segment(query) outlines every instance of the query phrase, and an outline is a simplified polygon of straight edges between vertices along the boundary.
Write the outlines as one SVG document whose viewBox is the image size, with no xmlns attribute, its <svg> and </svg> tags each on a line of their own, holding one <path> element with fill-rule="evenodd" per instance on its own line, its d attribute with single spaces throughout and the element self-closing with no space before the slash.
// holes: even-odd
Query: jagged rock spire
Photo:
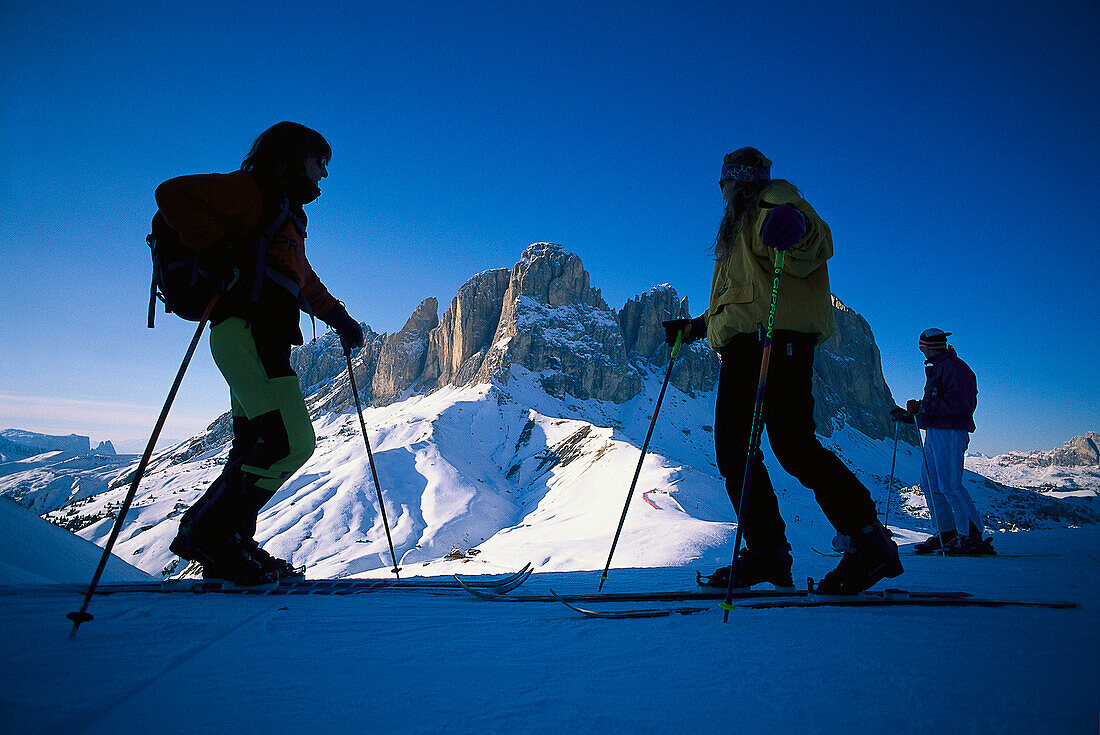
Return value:
<svg viewBox="0 0 1100 735">
<path fill-rule="evenodd" d="M 669 354 L 661 321 L 693 316 L 670 284 L 660 284 L 629 300 L 617 313 L 607 306 L 579 257 L 559 244 L 542 242 L 529 245 L 512 268 L 488 270 L 471 277 L 457 292 L 440 319 L 436 298 L 425 298 L 399 333 L 381 336 L 366 328 L 366 345 L 353 362 L 363 401 L 385 406 L 410 392 L 428 392 L 444 386 L 487 382 L 508 383 L 514 365 L 538 374 L 543 388 L 551 395 L 622 402 L 638 395 L 645 372 L 668 365 Z M 895 404 L 882 376 L 879 353 L 869 326 L 861 317 L 834 297 L 837 332 L 820 348 L 814 371 L 815 416 L 818 432 L 826 436 L 845 423 L 876 439 L 892 435 L 887 412 Z M 344 361 L 336 335 L 330 333 L 295 351 L 292 361 L 313 410 L 345 410 L 353 404 Z M 713 390 L 720 370 L 717 355 L 702 340 L 682 349 L 670 382 L 684 392 Z"/>
</svg>

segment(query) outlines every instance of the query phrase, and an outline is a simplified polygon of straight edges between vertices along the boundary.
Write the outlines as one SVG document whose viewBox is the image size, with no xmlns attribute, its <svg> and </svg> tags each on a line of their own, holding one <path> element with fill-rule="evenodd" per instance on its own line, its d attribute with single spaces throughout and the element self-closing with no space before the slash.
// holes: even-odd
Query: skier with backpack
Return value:
<svg viewBox="0 0 1100 735">
<path fill-rule="evenodd" d="M 363 329 L 320 281 L 307 260 L 304 247 L 307 219 L 302 207 L 320 196 L 319 180 L 326 177 L 331 148 L 319 133 L 294 122 L 280 122 L 258 136 L 238 172 L 184 176 L 161 183 L 155 194 L 159 210 L 150 239 L 154 262 L 154 287 L 170 283 L 175 264 L 158 257 L 158 241 L 175 242 L 194 255 L 193 264 L 178 269 L 194 291 L 214 282 L 217 299 L 209 313 L 211 355 L 230 387 L 233 441 L 223 472 L 183 515 L 171 551 L 202 566 L 203 576 L 249 586 L 303 573 L 288 561 L 271 556 L 254 539 L 258 513 L 279 488 L 313 454 L 316 440 L 298 379 L 290 364 L 291 346 L 301 344 L 300 310 L 316 316 L 335 330 L 346 353 L 363 345 Z M 166 299 L 166 309 L 191 319 L 179 298 Z"/>
<path fill-rule="evenodd" d="M 733 565 L 717 570 L 704 584 L 739 589 L 768 581 L 778 587 L 792 587 L 792 557 L 778 503 L 758 446 L 759 430 L 766 426 L 772 449 L 783 468 L 811 490 L 843 542 L 845 552 L 837 567 L 819 582 L 818 591 L 825 594 L 856 594 L 884 578 L 902 574 L 897 547 L 881 524 L 869 491 L 835 455 L 823 448 L 814 434 L 812 384 L 814 349 L 835 330 L 827 264 L 833 250 L 830 230 L 790 182 L 770 179 L 770 161 L 754 148 L 742 148 L 724 157 L 719 183 L 727 206 L 714 245 L 715 260 L 709 309 L 700 317 L 663 322 L 670 345 L 682 333 L 684 344 L 704 338 L 721 357 L 714 430 L 717 463 L 738 518 L 738 542 L 743 535 L 747 547 L 736 551 Z"/>
<path fill-rule="evenodd" d="M 976 506 L 962 482 L 964 458 L 970 435 L 975 429 L 973 416 L 977 403 L 976 375 L 946 342 L 951 333 L 931 327 L 920 334 L 918 347 L 925 358 L 926 383 L 922 400 L 907 400 L 906 411 L 927 434 L 923 444 L 922 481 L 937 526 L 935 534 L 914 546 L 914 554 L 941 552 L 949 555 L 968 556 L 994 554 L 991 541 L 983 538 L 984 523 Z"/>
</svg>

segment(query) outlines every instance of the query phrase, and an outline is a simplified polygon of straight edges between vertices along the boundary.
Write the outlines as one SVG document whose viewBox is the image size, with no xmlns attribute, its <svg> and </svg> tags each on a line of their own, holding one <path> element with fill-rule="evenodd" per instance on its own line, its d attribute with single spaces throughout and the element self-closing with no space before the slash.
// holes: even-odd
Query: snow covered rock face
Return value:
<svg viewBox="0 0 1100 735">
<path fill-rule="evenodd" d="M 642 360 L 663 367 L 667 366 L 672 351 L 665 342 L 665 330 L 661 323 L 672 319 L 692 317 L 686 298 L 681 302 L 670 284 L 662 284 L 628 301 L 618 313 L 618 320 L 625 337 L 628 349 L 636 360 Z M 696 391 L 708 392 L 716 386 L 720 364 L 717 356 L 703 340 L 681 347 L 670 381 L 671 384 L 687 394 Z"/>
<path fill-rule="evenodd" d="M 312 414 L 343 411 L 354 405 L 352 389 L 346 372 L 347 364 L 339 339 L 335 332 L 330 331 L 315 340 L 295 349 L 291 355 L 291 365 L 299 376 L 299 381 Z M 368 405 L 373 402 L 372 383 L 386 336 L 375 333 L 368 327 L 364 327 L 364 345 L 351 361 L 361 401 Z"/>
<path fill-rule="evenodd" d="M 1091 431 L 1082 436 L 1077 436 L 1065 442 L 1062 448 L 1046 451 L 1011 452 L 992 458 L 996 463 L 1003 466 L 1020 465 L 1036 468 L 1046 467 L 1093 468 L 1100 467 L 1100 433 Z"/>
<path fill-rule="evenodd" d="M 510 281 L 510 273 L 506 268 L 481 272 L 467 281 L 452 300 L 437 327 L 428 336 L 428 348 L 423 371 L 419 378 L 418 388 L 425 392 L 447 385 L 467 385 L 475 379 L 500 322 L 501 312 Z"/>
<path fill-rule="evenodd" d="M 834 296 L 833 301 L 836 332 L 819 347 L 814 366 L 814 387 L 815 408 L 814 417 L 818 433 L 827 436 L 847 424 L 874 439 L 893 437 L 893 428 L 888 415 L 895 402 L 882 374 L 880 354 L 868 323 Z M 899 437 L 916 446 L 915 430 L 907 428 L 907 432 Z"/>
<path fill-rule="evenodd" d="M 1007 485 L 1035 490 L 1053 498 L 1076 502 L 1094 501 L 1100 494 L 1100 432 L 1088 432 L 1083 436 L 1077 436 L 1065 442 L 1062 448 L 1043 451 L 1012 451 L 992 457 L 979 454 L 968 454 L 965 461 L 966 468 Z M 1063 508 L 1050 507 L 1048 515 L 1065 515 Z"/>
<path fill-rule="evenodd" d="M 1069 466 L 1100 467 L 1100 432 L 1089 432 L 1084 436 L 1076 437 L 1066 443 L 1062 450 L 1055 450 L 1055 455 L 1053 459 L 1053 464 Z"/>
<path fill-rule="evenodd" d="M 537 374 L 544 391 L 558 398 L 594 399 L 623 403 L 640 395 L 643 374 L 653 366 L 667 367 L 671 349 L 664 343 L 663 320 L 693 316 L 669 284 L 662 284 L 628 301 L 617 314 L 606 305 L 578 256 L 554 243 L 535 243 L 526 248 L 514 268 L 484 271 L 470 278 L 459 290 L 440 319 L 436 316 L 438 305 L 434 296 L 423 300 L 400 332 L 382 336 L 365 327 L 365 346 L 353 360 L 356 382 L 364 406 L 385 406 L 413 394 L 424 394 L 443 387 L 493 383 L 507 385 L 515 365 Z M 895 404 L 882 375 L 879 353 L 867 321 L 833 297 L 837 332 L 819 348 L 814 374 L 815 418 L 819 433 L 826 437 L 847 424 L 874 439 L 892 435 L 887 413 Z M 348 411 L 354 403 L 338 338 L 331 331 L 294 351 L 292 361 L 313 413 Z M 687 394 L 714 390 L 721 367 L 717 355 L 702 341 L 683 347 L 669 382 Z M 915 445 L 916 439 L 910 430 L 903 440 Z"/>
<path fill-rule="evenodd" d="M 37 453 L 49 451 L 62 451 L 80 454 L 88 454 L 90 450 L 90 437 L 73 434 L 66 436 L 58 436 L 41 434 L 17 429 L 7 429 L 0 432 L 0 439 L 5 440 L 4 446 L 14 456 L 21 453 L 23 457 L 32 456 Z M 113 446 L 110 453 L 114 455 Z M 103 448 L 102 444 L 96 450 Z"/>
<path fill-rule="evenodd" d="M 641 374 L 652 366 L 667 367 L 671 349 L 664 343 L 663 320 L 691 317 L 690 308 L 664 283 L 630 300 L 616 313 L 606 305 L 578 256 L 553 243 L 530 244 L 512 270 L 496 269 L 474 275 L 459 290 L 440 319 L 436 298 L 426 298 L 396 335 L 379 335 L 366 327 L 366 345 L 352 361 L 363 405 L 386 406 L 411 394 L 424 394 L 443 387 L 487 383 L 508 384 L 513 365 L 537 374 L 544 390 L 554 397 L 626 402 L 641 392 Z M 895 404 L 882 376 L 879 352 L 867 321 L 833 297 L 838 331 L 819 349 L 814 375 L 815 417 L 819 433 L 826 437 L 846 424 L 876 439 L 892 433 L 888 412 Z M 354 406 L 339 340 L 330 332 L 293 352 L 292 361 L 313 411 L 341 412 Z M 703 341 L 682 347 L 670 383 L 686 393 L 712 391 L 717 383 L 721 363 Z M 915 445 L 915 435 L 902 438 Z"/>
</svg>

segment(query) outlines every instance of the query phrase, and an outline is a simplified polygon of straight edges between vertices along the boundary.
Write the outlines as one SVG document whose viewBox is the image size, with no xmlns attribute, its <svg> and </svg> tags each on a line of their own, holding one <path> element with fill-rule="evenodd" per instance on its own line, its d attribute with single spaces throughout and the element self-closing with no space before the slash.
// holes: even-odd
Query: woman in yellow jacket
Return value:
<svg viewBox="0 0 1100 735">
<path fill-rule="evenodd" d="M 714 432 L 718 466 L 735 510 L 739 511 L 763 348 L 763 326 L 768 318 L 776 251 L 786 252 L 774 322 L 773 341 L 762 413 L 772 449 L 782 467 L 815 493 L 815 498 L 840 536 L 847 540 L 844 556 L 836 569 L 822 579 L 818 590 L 827 594 L 856 594 L 884 578 L 902 574 L 897 547 L 879 521 L 869 491 L 835 455 L 822 447 L 814 432 L 812 386 L 814 349 L 834 332 L 833 310 L 826 261 L 833 255 L 830 229 L 789 181 L 770 179 L 770 161 L 754 148 L 741 148 L 725 157 L 719 182 L 727 205 L 715 243 L 715 263 L 709 308 L 702 317 L 665 322 L 669 343 L 682 331 L 685 344 L 704 337 L 721 358 Z M 734 586 L 739 588 L 765 582 L 784 587 L 793 586 L 790 548 L 774 490 L 758 447 L 754 453 L 751 483 L 739 521 L 746 544 L 737 559 Z M 725 588 L 729 581 L 730 566 L 714 573 L 708 583 Z"/>
</svg>

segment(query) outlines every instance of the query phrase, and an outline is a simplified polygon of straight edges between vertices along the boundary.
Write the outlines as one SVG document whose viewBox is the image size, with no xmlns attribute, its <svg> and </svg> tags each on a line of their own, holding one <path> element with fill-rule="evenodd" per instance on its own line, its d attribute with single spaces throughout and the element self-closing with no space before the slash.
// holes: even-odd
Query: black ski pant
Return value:
<svg viewBox="0 0 1100 735">
<path fill-rule="evenodd" d="M 835 455 L 824 448 L 816 438 L 813 416 L 812 378 L 816 335 L 784 331 L 774 331 L 764 402 L 764 422 L 771 447 L 782 468 L 811 490 L 825 515 L 839 533 L 854 537 L 876 518 L 876 509 L 869 491 Z M 764 342 L 755 334 L 740 334 L 720 350 L 721 360 L 714 431 L 717 463 L 735 510 L 739 510 Z M 765 550 L 786 542 L 785 526 L 760 449 L 755 450 L 752 477 L 743 518 L 738 518 L 747 547 L 753 550 Z"/>
</svg>

